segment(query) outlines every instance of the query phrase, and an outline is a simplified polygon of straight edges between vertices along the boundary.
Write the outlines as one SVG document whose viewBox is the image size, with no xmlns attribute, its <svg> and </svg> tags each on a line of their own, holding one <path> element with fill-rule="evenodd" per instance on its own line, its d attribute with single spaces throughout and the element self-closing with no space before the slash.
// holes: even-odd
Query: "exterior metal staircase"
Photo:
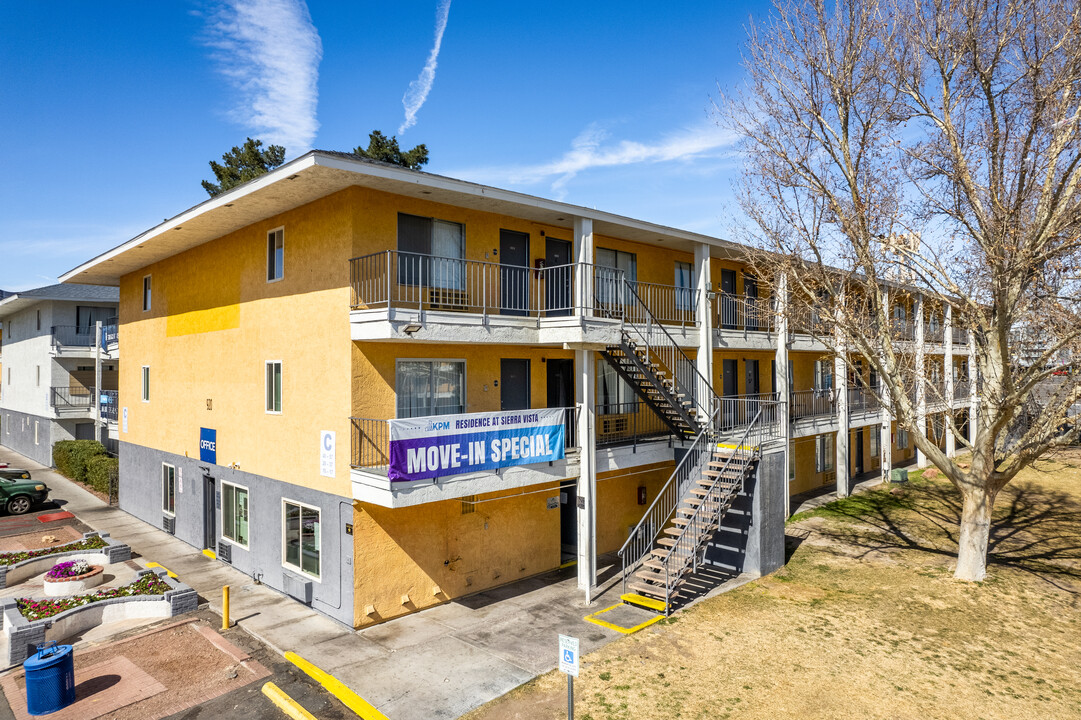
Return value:
<svg viewBox="0 0 1081 720">
<path fill-rule="evenodd" d="M 687 396 L 675 377 L 669 375 L 669 370 L 651 356 L 649 346 L 640 346 L 632 337 L 625 329 L 618 346 L 611 346 L 600 353 L 637 394 L 677 436 L 687 439 L 693 438 L 701 429 L 695 410 L 695 402 Z"/>
</svg>

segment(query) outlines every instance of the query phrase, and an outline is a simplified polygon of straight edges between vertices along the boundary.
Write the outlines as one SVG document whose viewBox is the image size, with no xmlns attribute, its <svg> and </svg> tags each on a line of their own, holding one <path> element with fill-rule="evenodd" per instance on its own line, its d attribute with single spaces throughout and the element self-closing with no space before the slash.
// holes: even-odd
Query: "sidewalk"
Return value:
<svg viewBox="0 0 1081 720">
<path fill-rule="evenodd" d="M 619 588 L 609 567 L 606 580 L 587 609 L 572 569 L 514 583 L 356 632 L 263 585 L 168 534 L 106 504 L 75 483 L 0 446 L 0 461 L 27 468 L 52 488 L 51 498 L 67 501 L 63 507 L 91 527 L 129 544 L 139 563 L 156 562 L 180 576 L 220 613 L 222 585 L 230 585 L 231 618 L 243 629 L 278 652 L 293 651 L 339 679 L 393 720 L 454 718 L 557 666 L 557 634 L 579 637 L 583 656 L 620 636 L 616 631 L 586 622 L 583 616 L 619 602 Z"/>
</svg>

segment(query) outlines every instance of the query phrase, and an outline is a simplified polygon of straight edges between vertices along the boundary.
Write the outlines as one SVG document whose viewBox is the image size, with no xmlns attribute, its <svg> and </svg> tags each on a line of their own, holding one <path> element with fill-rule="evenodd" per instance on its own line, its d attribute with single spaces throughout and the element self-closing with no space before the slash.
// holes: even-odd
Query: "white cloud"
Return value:
<svg viewBox="0 0 1081 720">
<path fill-rule="evenodd" d="M 736 137 L 713 123 L 704 123 L 668 135 L 652 143 L 625 140 L 608 143 L 608 133 L 596 124 L 589 125 L 572 143 L 571 149 L 554 161 L 533 165 L 478 168 L 448 173 L 457 177 L 500 185 L 536 185 L 551 180 L 551 189 L 560 200 L 566 194 L 566 185 L 580 173 L 594 169 L 652 163 L 687 162 L 707 157 L 715 157 L 735 144 Z"/>
<path fill-rule="evenodd" d="M 304 0 L 227 0 L 220 10 L 209 18 L 207 44 L 214 49 L 213 55 L 220 73 L 230 81 L 238 95 L 238 102 L 230 114 L 232 120 L 250 129 L 267 144 L 284 145 L 291 157 L 309 150 L 320 125 L 316 119 L 318 68 L 322 55 L 321 41 Z"/>
<path fill-rule="evenodd" d="M 447 24 L 451 0 L 441 0 L 437 9 L 435 35 L 434 43 L 426 63 L 417 79 L 411 83 L 402 100 L 405 111 L 405 118 L 398 130 L 398 134 L 402 134 L 416 123 L 416 114 L 425 102 L 434 82 L 438 56 L 440 51 L 443 35 Z"/>
</svg>

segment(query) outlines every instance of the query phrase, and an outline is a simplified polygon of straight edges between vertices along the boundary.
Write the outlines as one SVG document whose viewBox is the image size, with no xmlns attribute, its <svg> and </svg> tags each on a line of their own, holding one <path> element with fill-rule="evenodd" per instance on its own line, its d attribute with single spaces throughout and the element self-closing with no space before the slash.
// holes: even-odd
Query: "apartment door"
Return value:
<svg viewBox="0 0 1081 720">
<path fill-rule="evenodd" d="M 720 315 L 720 324 L 722 328 L 733 329 L 737 328 L 737 303 L 735 298 L 736 286 L 736 274 L 734 270 L 722 269 L 720 281 L 721 296 Z"/>
<path fill-rule="evenodd" d="M 529 378 L 530 361 L 526 359 L 513 359 L 503 358 L 501 362 L 500 390 L 501 410 L 515 410 L 528 409 L 530 405 Z"/>
<path fill-rule="evenodd" d="M 529 270 L 528 266 L 529 250 L 529 235 L 525 233 L 500 229 L 500 283 L 501 315 L 527 315 L 529 306 Z"/>
<path fill-rule="evenodd" d="M 756 359 L 749 359 L 745 361 L 745 394 L 749 396 L 754 396 L 760 393 L 760 362 Z M 755 398 L 748 397 L 746 407 L 738 409 L 743 416 L 740 423 L 751 421 L 758 409 L 758 404 Z"/>
<path fill-rule="evenodd" d="M 864 431 L 862 428 L 855 433 L 854 450 L 854 474 L 857 475 L 864 473 Z"/>
<path fill-rule="evenodd" d="M 547 237 L 546 242 L 545 271 L 545 305 L 546 315 L 550 317 L 570 315 L 572 306 L 572 276 L 575 269 L 571 262 L 572 242 Z"/>
<path fill-rule="evenodd" d="M 204 485 L 204 547 L 216 551 L 217 545 L 217 530 L 216 526 L 217 508 L 216 479 L 208 475 L 203 475 Z"/>
<path fill-rule="evenodd" d="M 757 309 L 758 295 L 757 278 L 751 275 L 744 274 L 744 292 L 746 307 L 745 327 L 749 330 L 758 330 L 759 326 Z"/>
<path fill-rule="evenodd" d="M 737 393 L 737 367 L 738 361 L 734 359 L 722 359 L 722 393 L 724 397 L 722 401 L 722 421 L 725 427 L 730 427 L 734 425 L 737 402 L 733 399 L 727 399 L 734 397 Z"/>
<path fill-rule="evenodd" d="M 569 359 L 548 359 L 546 363 L 547 385 L 547 408 L 569 408 L 575 405 L 574 395 L 573 360 Z M 565 423 L 565 439 L 566 448 L 575 446 L 574 440 L 575 422 L 574 412 L 566 414 Z"/>
</svg>

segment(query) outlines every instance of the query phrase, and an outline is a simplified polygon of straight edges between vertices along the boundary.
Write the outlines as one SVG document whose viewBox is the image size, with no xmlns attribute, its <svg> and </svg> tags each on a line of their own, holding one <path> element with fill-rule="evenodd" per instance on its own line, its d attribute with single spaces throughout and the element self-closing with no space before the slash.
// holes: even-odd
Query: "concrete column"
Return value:
<svg viewBox="0 0 1081 720">
<path fill-rule="evenodd" d="M 926 381 L 924 319 L 924 299 L 922 294 L 917 294 L 915 301 L 915 372 L 917 384 L 916 388 L 917 432 L 926 438 L 927 424 Z M 928 463 L 926 456 L 917 448 L 917 468 L 925 468 Z"/>
<path fill-rule="evenodd" d="M 947 408 L 945 428 L 945 444 L 947 456 L 953 458 L 956 454 L 956 441 L 952 431 L 955 425 L 954 408 L 954 381 L 953 372 L 954 368 L 953 355 L 952 322 L 952 306 L 947 304 L 944 313 L 944 352 L 943 363 L 945 398 Z"/>
<path fill-rule="evenodd" d="M 577 430 L 580 449 L 580 473 L 576 501 L 578 505 L 578 555 L 577 559 L 578 589 L 585 591 L 587 605 L 591 600 L 591 593 L 596 584 L 596 449 L 595 416 L 595 353 L 590 350 L 575 350 L 576 387 L 576 403 L 578 407 Z"/>
<path fill-rule="evenodd" d="M 850 493 L 849 450 L 849 421 L 847 367 L 845 355 L 847 351 L 839 325 L 843 320 L 842 309 L 837 309 L 835 316 L 836 327 L 834 333 L 837 354 L 834 359 L 834 387 L 838 427 L 836 434 L 835 447 L 836 497 L 847 497 Z M 844 303 L 843 291 L 840 297 L 840 304 Z"/>
<path fill-rule="evenodd" d="M 783 465 L 784 494 L 786 499 L 790 496 L 790 471 L 792 459 L 789 451 L 791 430 L 789 421 L 790 413 L 789 361 L 788 342 L 788 327 L 787 308 L 788 304 L 787 277 L 784 273 L 777 278 L 776 295 L 776 314 L 775 321 L 776 333 L 775 362 L 776 372 L 775 379 L 776 385 L 773 389 L 781 404 L 778 413 L 778 421 L 783 432 L 785 452 L 781 461 Z M 786 510 L 785 517 L 789 516 Z"/>
<path fill-rule="evenodd" d="M 94 348 L 95 356 L 94 421 L 95 439 L 102 441 L 104 436 L 102 429 L 101 401 L 102 367 L 102 324 L 100 320 L 95 322 L 95 337 Z"/>
<path fill-rule="evenodd" d="M 881 399 L 880 436 L 880 473 L 883 481 L 888 481 L 892 467 L 892 419 L 890 390 L 880 375 L 879 380 L 879 391 Z M 889 288 L 883 288 L 882 296 L 886 311 L 887 323 L 892 322 L 890 311 L 889 296 Z"/>
<path fill-rule="evenodd" d="M 979 397 L 976 380 L 978 375 L 977 350 L 973 329 L 969 329 L 969 348 L 968 369 L 969 391 L 969 442 L 974 446 L 976 435 L 979 406 Z"/>
<path fill-rule="evenodd" d="M 700 407 L 710 411 L 708 399 L 712 396 L 713 366 L 712 314 L 710 301 L 711 283 L 710 246 L 700 242 L 695 247 L 695 276 L 697 295 L 696 317 L 699 330 L 699 340 L 696 358 L 696 366 L 701 377 L 697 391 Z M 709 418 L 702 418 L 704 422 Z"/>
<path fill-rule="evenodd" d="M 593 313 L 593 284 L 594 240 L 592 219 L 588 218 L 574 217 L 574 224 L 573 248 L 576 265 L 575 304 L 581 317 L 591 317 Z M 593 404 L 592 396 L 588 403 Z"/>
</svg>

